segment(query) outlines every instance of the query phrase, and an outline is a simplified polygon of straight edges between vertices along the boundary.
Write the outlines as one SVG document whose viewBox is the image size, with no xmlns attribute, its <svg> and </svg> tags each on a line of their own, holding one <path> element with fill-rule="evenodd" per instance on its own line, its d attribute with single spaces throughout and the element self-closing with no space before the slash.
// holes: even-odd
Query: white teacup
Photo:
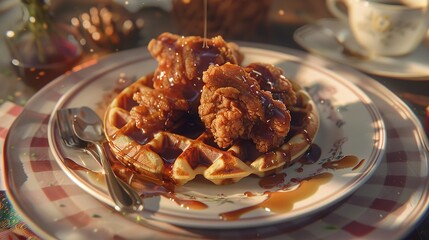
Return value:
<svg viewBox="0 0 429 240">
<path fill-rule="evenodd" d="M 427 32 L 429 21 L 428 0 L 327 0 L 327 5 L 332 14 L 349 25 L 354 37 L 358 43 L 372 54 L 376 55 L 393 56 L 398 56 L 407 54 L 411 52 L 421 43 Z M 347 13 L 339 8 L 339 2 L 343 2 L 347 8 Z"/>
</svg>

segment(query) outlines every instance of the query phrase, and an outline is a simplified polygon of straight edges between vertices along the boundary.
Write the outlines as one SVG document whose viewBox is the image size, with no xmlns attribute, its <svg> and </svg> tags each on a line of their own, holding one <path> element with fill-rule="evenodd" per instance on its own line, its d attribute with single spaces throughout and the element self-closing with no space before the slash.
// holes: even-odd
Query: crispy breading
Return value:
<svg viewBox="0 0 429 240">
<path fill-rule="evenodd" d="M 234 44 L 225 42 L 223 38 L 219 36 L 209 39 L 205 39 L 198 36 L 193 36 L 185 37 L 169 33 L 164 33 L 150 41 L 148 47 L 150 53 L 159 63 L 154 75 L 154 88 L 170 88 L 176 85 L 186 85 L 190 86 L 194 85 L 202 87 L 202 82 L 201 80 L 203 72 L 211 65 L 221 65 L 227 62 L 234 64 L 239 64 L 244 56 L 238 51 L 238 47 Z"/>
<path fill-rule="evenodd" d="M 173 126 L 174 123 L 188 110 L 189 106 L 188 102 L 177 92 L 173 92 L 169 89 L 157 89 L 152 91 L 136 92 L 133 96 L 133 100 L 137 102 L 139 105 L 132 108 L 130 112 L 131 117 L 136 121 L 136 127 L 140 128 L 144 133 L 155 132 L 162 130 L 166 130 Z"/>
<path fill-rule="evenodd" d="M 291 116 L 283 103 L 274 99 L 270 92 L 262 90 L 256 80 L 243 68 L 237 65 L 231 64 L 225 64 L 221 66 L 212 66 L 204 73 L 203 80 L 205 84 L 203 88 L 199 110 L 200 117 L 206 127 L 213 136 L 215 141 L 219 147 L 225 148 L 232 145 L 238 139 L 251 139 L 256 145 L 257 149 L 261 152 L 266 152 L 282 144 L 290 128 L 290 124 Z"/>
<path fill-rule="evenodd" d="M 292 83 L 285 77 L 282 69 L 271 64 L 263 63 L 250 63 L 245 69 L 250 75 L 257 80 L 260 86 L 263 90 L 271 92 L 274 99 L 281 101 L 287 106 L 292 106 L 297 103 L 297 98 L 295 93 L 293 89 Z"/>
</svg>

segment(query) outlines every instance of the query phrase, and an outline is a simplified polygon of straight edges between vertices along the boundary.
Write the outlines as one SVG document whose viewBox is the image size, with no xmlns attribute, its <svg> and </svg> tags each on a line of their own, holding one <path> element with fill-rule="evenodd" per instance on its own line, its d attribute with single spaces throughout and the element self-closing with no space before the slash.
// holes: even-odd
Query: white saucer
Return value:
<svg viewBox="0 0 429 240">
<path fill-rule="evenodd" d="M 296 30 L 294 34 L 294 38 L 297 43 L 310 52 L 318 54 L 331 60 L 349 65 L 367 73 L 388 77 L 411 80 L 429 80 L 429 38 L 426 38 L 424 41 L 415 51 L 408 55 L 400 57 L 375 57 L 368 59 L 362 59 L 346 55 L 342 53 L 343 49 L 332 37 L 324 33 L 322 29 L 313 24 L 308 24 Z M 335 19 L 321 19 L 317 24 L 323 25 L 331 28 L 342 39 L 349 45 L 349 44 L 355 49 L 362 49 L 353 38 L 347 26 L 343 23 Z"/>
</svg>

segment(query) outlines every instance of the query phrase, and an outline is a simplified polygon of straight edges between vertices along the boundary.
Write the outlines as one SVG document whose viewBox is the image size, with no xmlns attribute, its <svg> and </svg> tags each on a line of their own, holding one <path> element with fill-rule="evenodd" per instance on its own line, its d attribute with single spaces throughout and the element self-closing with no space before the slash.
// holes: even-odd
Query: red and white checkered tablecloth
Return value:
<svg viewBox="0 0 429 240">
<path fill-rule="evenodd" d="M 8 239 L 37 238 L 28 228 L 18 215 L 14 210 L 8 199 L 5 191 L 5 187 L 3 182 L 3 178 L 0 176 L 0 239 Z M 0 105 L 0 156 L 4 157 L 3 156 L 3 146 L 9 129 L 13 122 L 16 118 L 22 111 L 22 107 L 11 102 L 5 102 Z M 0 166 L 0 174 L 4 172 L 2 168 L 2 163 Z M 3 161 L 2 157 L 0 162 Z"/>
<path fill-rule="evenodd" d="M 387 237 L 403 236 L 422 216 L 428 200 L 427 167 L 428 150 L 427 139 L 422 139 L 422 130 L 418 129 L 415 118 L 403 103 L 399 102 L 392 93 L 383 90 L 379 91 L 378 86 L 361 75 L 356 75 L 363 81 L 360 85 L 379 108 L 385 123 L 387 135 L 385 156 L 372 177 L 354 193 L 342 201 L 308 219 L 301 219 L 295 222 L 280 223 L 267 226 L 244 229 L 194 229 L 156 223 L 152 225 L 145 225 L 140 222 L 128 221 L 92 197 L 67 178 L 49 152 L 49 148 L 46 131 L 50 114 L 38 113 L 27 109 L 24 115 L 38 118 L 32 128 L 33 134 L 25 140 L 21 161 L 23 173 L 29 173 L 29 177 L 19 191 L 29 192 L 33 195 L 32 203 L 37 209 L 31 208 L 35 216 L 39 216 L 38 222 L 31 225 L 36 228 L 40 224 L 48 228 L 55 225 L 54 231 L 65 236 L 84 234 L 91 236 L 122 239 L 139 237 L 168 239 L 173 237 L 178 239 L 193 238 L 227 239 L 260 238 L 303 239 L 339 239 L 362 238 L 380 239 Z M 19 113 L 21 108 L 7 103 L 1 107 L 11 123 Z M 354 75 L 341 67 L 328 65 L 330 69 L 352 79 Z M 60 94 L 52 93 L 48 102 L 58 101 Z M 9 128 L 0 121 L 2 133 Z M 310 60 L 321 61 L 307 56 L 303 56 Z M 42 191 L 27 186 L 36 186 Z M 48 214 L 44 209 L 51 209 Z M 0 140 L 4 142 L 3 133 Z"/>
<path fill-rule="evenodd" d="M 16 118 L 21 112 L 22 111 L 22 107 L 13 103 L 9 102 L 6 102 L 1 105 L 0 106 L 0 153 L 2 153 L 3 149 L 3 145 L 9 129 L 13 122 Z M 5 189 L 2 178 L 0 178 L 0 190 L 4 192 Z M 1 164 L 0 166 L 0 172 L 4 172 L 1 168 Z"/>
</svg>

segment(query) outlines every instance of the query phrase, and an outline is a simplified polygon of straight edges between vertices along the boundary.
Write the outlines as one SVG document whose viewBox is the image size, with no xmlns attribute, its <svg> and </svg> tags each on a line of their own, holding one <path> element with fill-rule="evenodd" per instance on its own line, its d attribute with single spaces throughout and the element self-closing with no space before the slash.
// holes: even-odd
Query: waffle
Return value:
<svg viewBox="0 0 429 240">
<path fill-rule="evenodd" d="M 220 149 L 207 133 L 197 117 L 187 116 L 170 131 L 160 131 L 154 134 L 146 135 L 135 126 L 135 122 L 130 115 L 130 109 L 138 104 L 131 98 L 136 91 L 153 91 L 152 84 L 152 74 L 141 78 L 119 93 L 107 108 L 105 116 L 105 132 L 111 150 L 122 163 L 139 175 L 163 181 L 169 181 L 176 185 L 183 185 L 200 175 L 217 185 L 221 185 L 235 183 L 243 178 L 253 174 L 261 177 L 278 172 L 298 160 L 308 149 L 316 135 L 319 125 L 319 117 L 315 106 L 308 94 L 297 84 L 293 83 L 298 99 L 298 103 L 289 108 L 292 118 L 290 131 L 283 145 L 266 153 L 259 153 L 252 142 L 247 140 L 241 140 L 227 149 Z"/>
</svg>

